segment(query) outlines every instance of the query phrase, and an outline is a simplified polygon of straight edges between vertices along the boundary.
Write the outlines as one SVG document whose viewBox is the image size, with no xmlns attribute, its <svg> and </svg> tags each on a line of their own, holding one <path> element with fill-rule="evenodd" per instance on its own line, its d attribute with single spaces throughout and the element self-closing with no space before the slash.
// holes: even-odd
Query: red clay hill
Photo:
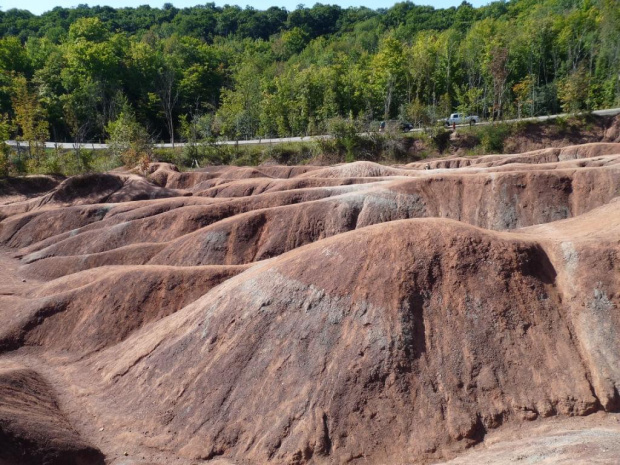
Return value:
<svg viewBox="0 0 620 465">
<path fill-rule="evenodd" d="M 5 193 L 0 210 L 0 464 L 304 464 L 514 463 L 618 463 L 620 430 L 620 143 L 613 142 L 540 150 L 525 154 L 446 159 L 394 167 L 362 162 L 327 167 L 307 166 L 212 167 L 184 173 L 167 163 L 151 164 L 147 178 L 123 171 L 76 177 L 27 179 L 22 194 Z"/>
</svg>

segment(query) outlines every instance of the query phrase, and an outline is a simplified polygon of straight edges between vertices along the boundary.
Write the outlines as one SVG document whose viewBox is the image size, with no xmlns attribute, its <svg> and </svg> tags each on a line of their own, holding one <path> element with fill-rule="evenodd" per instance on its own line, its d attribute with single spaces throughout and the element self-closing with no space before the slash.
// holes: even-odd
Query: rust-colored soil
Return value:
<svg viewBox="0 0 620 465">
<path fill-rule="evenodd" d="M 620 401 L 620 143 L 611 142 L 540 150 L 524 154 L 447 159 L 404 166 L 385 166 L 364 162 L 327 167 L 221 167 L 181 173 L 172 164 L 152 164 L 148 178 L 120 172 L 55 181 L 48 191 L 5 202 L 0 212 L 0 464 L 111 464 L 120 465 L 224 463 L 474 463 L 617 463 Z"/>
</svg>

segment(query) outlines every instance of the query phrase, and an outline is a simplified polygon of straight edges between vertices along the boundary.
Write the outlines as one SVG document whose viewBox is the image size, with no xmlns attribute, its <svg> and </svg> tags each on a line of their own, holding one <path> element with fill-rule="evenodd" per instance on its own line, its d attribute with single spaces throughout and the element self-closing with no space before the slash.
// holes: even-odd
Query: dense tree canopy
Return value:
<svg viewBox="0 0 620 465">
<path fill-rule="evenodd" d="M 209 134 L 233 138 L 321 133 L 332 117 L 350 117 L 366 121 L 401 118 L 420 123 L 433 120 L 454 109 L 489 117 L 524 116 L 607 107 L 620 104 L 620 3 L 616 0 L 509 0 L 474 9 L 467 1 L 455 8 L 441 9 L 401 2 L 388 9 L 349 8 L 320 4 L 289 11 L 275 6 L 264 11 L 209 3 L 181 10 L 168 3 L 161 9 L 144 6 L 133 8 L 88 7 L 56 8 L 38 17 L 22 9 L 0 12 L 0 113 L 11 125 L 14 137 L 41 139 L 46 130 L 51 139 L 80 141 L 108 139 L 110 123 L 129 110 L 155 140 L 178 140 L 184 121 L 209 121 Z"/>
</svg>

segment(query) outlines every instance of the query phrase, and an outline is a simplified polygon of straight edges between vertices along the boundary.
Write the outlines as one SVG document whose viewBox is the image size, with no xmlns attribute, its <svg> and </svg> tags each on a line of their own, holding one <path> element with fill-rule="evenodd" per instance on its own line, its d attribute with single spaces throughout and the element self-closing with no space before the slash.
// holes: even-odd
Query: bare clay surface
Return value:
<svg viewBox="0 0 620 465">
<path fill-rule="evenodd" d="M 151 164 L 147 177 L 123 170 L 64 179 L 36 180 L 13 189 L 0 204 L 0 464 L 92 464 L 137 465 L 362 463 L 367 464 L 502 464 L 618 463 L 620 391 L 620 144 L 611 142 L 540 150 L 521 154 L 445 159 L 396 167 L 364 162 L 325 167 L 209 167 L 186 173 L 167 163 Z"/>
</svg>

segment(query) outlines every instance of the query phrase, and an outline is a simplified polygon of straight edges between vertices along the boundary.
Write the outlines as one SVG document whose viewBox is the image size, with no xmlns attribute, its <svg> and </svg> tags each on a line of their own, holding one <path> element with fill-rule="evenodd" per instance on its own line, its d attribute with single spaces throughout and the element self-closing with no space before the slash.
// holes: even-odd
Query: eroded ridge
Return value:
<svg viewBox="0 0 620 465">
<path fill-rule="evenodd" d="M 554 434 L 552 418 L 587 417 L 588 424 L 609 439 L 620 434 L 610 421 L 620 408 L 620 350 L 616 344 L 620 318 L 620 144 L 608 143 L 543 150 L 526 154 L 457 159 L 404 166 L 386 166 L 365 162 L 329 167 L 221 167 L 181 173 L 172 164 L 152 164 L 148 178 L 121 172 L 72 178 L 55 184 L 41 196 L 0 206 L 1 271 L 0 304 L 4 324 L 0 330 L 0 379 L 21 379 L 19 385 L 30 393 L 22 408 L 0 411 L 0 422 L 13 415 L 6 438 L 7 463 L 21 463 L 14 457 L 68 457 L 76 463 L 104 459 L 109 463 L 188 463 L 214 459 L 236 463 L 425 463 L 454 457 L 481 442 L 532 421 L 563 444 L 588 440 L 577 423 Z M 56 449 L 45 449 L 51 440 L 41 433 L 19 439 L 34 410 L 60 439 Z M 570 458 L 570 447 L 552 457 Z M 500 457 L 500 446 L 486 456 Z"/>
</svg>

